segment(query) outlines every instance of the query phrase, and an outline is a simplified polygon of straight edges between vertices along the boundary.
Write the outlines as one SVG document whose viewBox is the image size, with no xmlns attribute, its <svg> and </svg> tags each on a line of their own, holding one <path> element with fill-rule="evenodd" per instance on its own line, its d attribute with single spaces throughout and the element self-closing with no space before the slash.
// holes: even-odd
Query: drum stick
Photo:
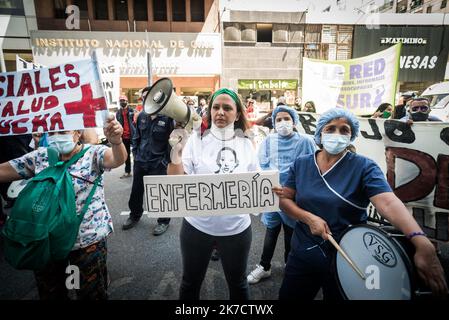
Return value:
<svg viewBox="0 0 449 320">
<path fill-rule="evenodd" d="M 343 257 L 350 265 L 357 274 L 364 280 L 367 278 L 365 276 L 355 264 L 347 255 L 339 245 L 329 233 L 328 234 L 328 238 L 329 240 L 332 244 Z"/>
</svg>

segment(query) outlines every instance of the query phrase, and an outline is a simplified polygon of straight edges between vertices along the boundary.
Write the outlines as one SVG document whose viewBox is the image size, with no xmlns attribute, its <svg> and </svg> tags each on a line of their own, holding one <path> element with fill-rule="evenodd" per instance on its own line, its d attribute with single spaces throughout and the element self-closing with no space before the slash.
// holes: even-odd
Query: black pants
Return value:
<svg viewBox="0 0 449 320">
<path fill-rule="evenodd" d="M 123 144 L 124 144 L 128 155 L 127 158 L 125 162 L 125 173 L 131 173 L 131 151 L 130 153 L 131 140 L 129 139 L 123 139 Z"/>
<path fill-rule="evenodd" d="M 335 254 L 335 250 L 328 241 L 319 246 L 298 251 L 291 249 L 285 270 L 284 277 L 279 294 L 279 300 L 294 300 L 298 301 L 313 300 L 321 287 L 323 290 L 323 300 L 339 301 L 343 299 L 338 287 L 332 262 Z M 292 244 L 292 248 L 296 247 L 293 239 Z"/>
<path fill-rule="evenodd" d="M 271 269 L 271 262 L 275 249 L 278 238 L 282 225 L 284 229 L 284 249 L 285 247 L 284 256 L 284 262 L 287 262 L 288 255 L 290 251 L 290 244 L 293 232 L 294 229 L 285 224 L 280 224 L 274 228 L 267 228 L 265 234 L 264 245 L 262 254 L 260 264 L 264 268 L 265 272 Z"/>
<path fill-rule="evenodd" d="M 144 182 L 143 177 L 147 175 L 166 175 L 167 173 L 165 167 L 158 168 L 154 169 L 148 169 L 141 163 L 135 160 L 134 165 L 134 171 L 132 188 L 130 198 L 128 204 L 130 211 L 130 217 L 134 220 L 139 220 L 143 213 Z M 171 218 L 158 218 L 158 224 L 169 224 Z"/>
<path fill-rule="evenodd" d="M 248 282 L 246 277 L 248 256 L 251 244 L 252 236 L 251 226 L 239 234 L 228 236 L 213 236 L 200 231 L 183 219 L 180 235 L 181 249 L 183 268 L 183 273 L 180 291 L 180 300 L 198 300 L 200 295 L 200 291 L 210 260 L 211 254 L 215 243 L 220 253 L 221 261 L 228 287 L 230 300 L 249 300 Z"/>
</svg>

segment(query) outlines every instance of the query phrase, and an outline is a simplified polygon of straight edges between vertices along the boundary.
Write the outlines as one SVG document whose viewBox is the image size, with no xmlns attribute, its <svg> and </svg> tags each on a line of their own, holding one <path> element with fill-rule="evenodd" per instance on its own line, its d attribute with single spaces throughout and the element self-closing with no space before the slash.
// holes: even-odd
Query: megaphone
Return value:
<svg viewBox="0 0 449 320">
<path fill-rule="evenodd" d="M 177 96 L 173 89 L 173 82 L 168 78 L 161 78 L 150 87 L 144 88 L 142 91 L 142 96 L 145 96 L 143 102 L 144 111 L 150 115 L 161 114 L 173 119 L 182 124 L 183 128 L 190 132 L 194 129 L 198 129 L 201 125 L 202 119 L 196 112 L 185 104 L 180 97 Z M 175 141 L 171 140 L 169 143 L 173 145 L 180 141 L 180 138 Z"/>
</svg>

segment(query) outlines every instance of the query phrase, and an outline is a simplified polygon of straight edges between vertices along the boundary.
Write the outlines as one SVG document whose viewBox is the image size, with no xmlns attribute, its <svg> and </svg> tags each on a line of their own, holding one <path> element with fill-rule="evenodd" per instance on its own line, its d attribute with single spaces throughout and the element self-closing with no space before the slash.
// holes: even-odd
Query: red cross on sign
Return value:
<svg viewBox="0 0 449 320">
<path fill-rule="evenodd" d="M 64 105 L 67 115 L 76 114 L 83 114 L 84 126 L 87 128 L 92 127 L 96 127 L 95 115 L 96 111 L 107 110 L 107 106 L 106 101 L 104 97 L 94 99 L 93 96 L 90 84 L 85 84 L 81 86 L 82 97 L 81 101 L 77 101 L 66 103 Z"/>
</svg>

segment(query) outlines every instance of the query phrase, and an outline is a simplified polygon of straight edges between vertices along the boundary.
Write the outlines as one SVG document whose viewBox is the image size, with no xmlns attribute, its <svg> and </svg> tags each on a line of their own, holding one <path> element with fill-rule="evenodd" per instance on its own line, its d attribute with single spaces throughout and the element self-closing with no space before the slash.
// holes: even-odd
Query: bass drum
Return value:
<svg viewBox="0 0 449 320">
<path fill-rule="evenodd" d="M 351 300 L 410 300 L 422 295 L 426 295 L 430 292 L 421 292 L 418 288 L 422 287 L 417 278 L 413 263 L 414 247 L 403 234 L 391 227 L 377 227 L 370 225 L 350 226 L 342 235 L 339 244 L 354 263 L 366 276 L 365 281 L 354 271 L 340 253 L 336 254 L 335 263 L 337 282 L 344 298 Z"/>
<path fill-rule="evenodd" d="M 13 181 L 10 185 L 7 191 L 7 196 L 12 200 L 16 199 L 21 191 L 24 189 L 28 182 L 29 181 L 24 179 L 22 180 Z"/>
</svg>

